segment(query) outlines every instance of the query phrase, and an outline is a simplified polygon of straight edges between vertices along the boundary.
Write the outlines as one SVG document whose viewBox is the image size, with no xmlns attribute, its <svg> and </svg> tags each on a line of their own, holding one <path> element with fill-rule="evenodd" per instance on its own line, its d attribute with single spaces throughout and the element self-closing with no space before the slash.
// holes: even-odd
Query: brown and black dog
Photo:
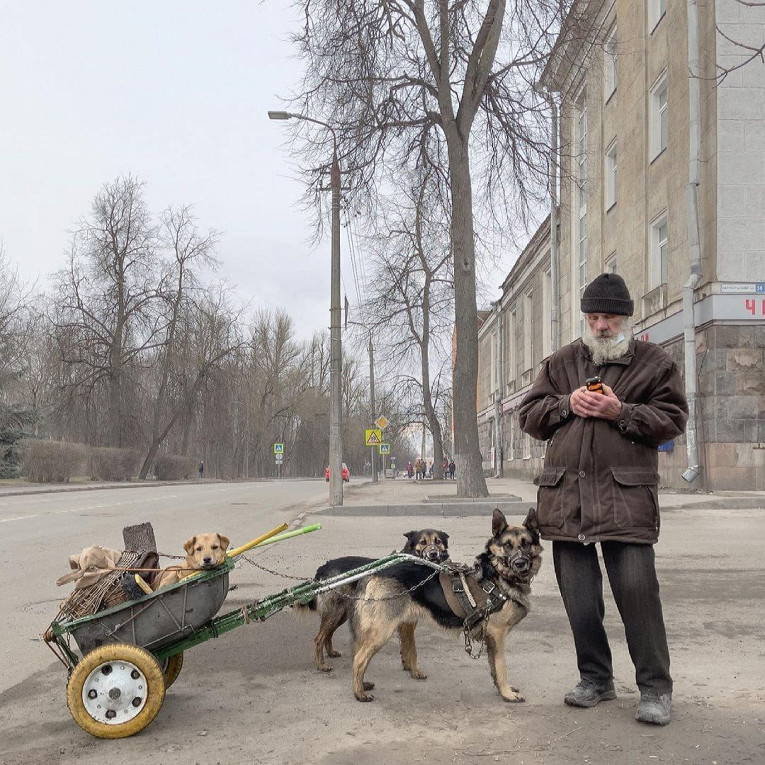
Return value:
<svg viewBox="0 0 765 765">
<path fill-rule="evenodd" d="M 318 611 L 321 619 L 319 630 L 314 639 L 314 660 L 318 670 L 328 672 L 332 669 L 324 660 L 325 652 L 328 657 L 336 658 L 342 655 L 333 648 L 332 639 L 336 630 L 348 620 L 359 582 L 355 581 L 318 595 L 304 606 L 313 611 Z M 411 554 L 433 562 L 440 563 L 448 559 L 448 533 L 434 529 L 423 529 L 405 533 L 406 542 L 401 552 Z M 317 569 L 314 579 L 318 581 L 340 575 L 375 561 L 377 559 L 358 556 L 347 556 L 330 560 Z M 402 652 L 402 661 L 406 670 L 412 671 L 405 661 Z"/>
<path fill-rule="evenodd" d="M 371 659 L 388 641 L 398 628 L 401 639 L 402 660 L 414 678 L 426 677 L 418 668 L 414 629 L 419 619 L 427 617 L 438 626 L 453 629 L 464 629 L 466 614 L 449 591 L 452 580 L 449 575 L 432 576 L 432 569 L 407 561 L 363 579 L 356 594 L 351 623 L 354 638 L 353 691 L 358 701 L 371 701 L 374 697 L 368 693 L 375 685 L 364 681 L 365 672 Z M 471 638 L 485 640 L 491 675 L 502 699 L 512 702 L 525 701 L 519 691 L 508 684 L 505 659 L 505 639 L 508 631 L 525 617 L 529 609 L 530 582 L 541 566 L 541 548 L 536 512 L 532 508 L 521 526 L 510 526 L 500 509 L 494 509 L 492 520 L 492 535 L 476 561 L 476 566 L 465 575 L 465 580 L 476 601 L 485 593 L 484 602 L 493 605 L 484 612 L 475 611 L 482 618 L 475 622 L 470 631 Z"/>
</svg>

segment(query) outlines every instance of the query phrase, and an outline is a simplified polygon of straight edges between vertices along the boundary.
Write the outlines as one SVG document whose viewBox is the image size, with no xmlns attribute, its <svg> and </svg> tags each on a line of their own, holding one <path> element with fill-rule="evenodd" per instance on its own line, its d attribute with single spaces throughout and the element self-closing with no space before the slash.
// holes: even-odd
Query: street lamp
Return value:
<svg viewBox="0 0 765 765">
<path fill-rule="evenodd" d="M 341 407 L 341 316 L 340 291 L 340 175 L 337 146 L 337 137 L 334 128 L 325 122 L 300 114 L 281 111 L 268 111 L 268 117 L 273 120 L 287 120 L 293 118 L 317 124 L 330 131 L 333 141 L 333 152 L 330 177 L 331 191 L 331 294 L 330 321 L 331 342 L 330 355 L 330 409 L 329 464 L 330 471 L 329 498 L 331 506 L 343 506 Z"/>
</svg>

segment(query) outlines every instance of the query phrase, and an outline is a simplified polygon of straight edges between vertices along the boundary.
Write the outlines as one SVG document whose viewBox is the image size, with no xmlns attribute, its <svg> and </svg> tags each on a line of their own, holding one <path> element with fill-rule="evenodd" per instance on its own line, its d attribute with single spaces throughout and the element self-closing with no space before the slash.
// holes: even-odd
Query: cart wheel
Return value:
<svg viewBox="0 0 765 765">
<path fill-rule="evenodd" d="M 170 687 L 177 679 L 181 671 L 183 664 L 183 654 L 182 652 L 165 659 L 162 663 L 161 668 L 163 673 L 165 686 L 166 689 Z"/>
<path fill-rule="evenodd" d="M 86 654 L 72 671 L 67 688 L 67 703 L 71 714 L 76 723 L 88 733 L 101 738 L 124 738 L 140 732 L 152 721 L 161 708 L 165 695 L 165 683 L 162 670 L 153 655 L 145 649 L 130 644 L 120 643 L 101 646 Z"/>
</svg>

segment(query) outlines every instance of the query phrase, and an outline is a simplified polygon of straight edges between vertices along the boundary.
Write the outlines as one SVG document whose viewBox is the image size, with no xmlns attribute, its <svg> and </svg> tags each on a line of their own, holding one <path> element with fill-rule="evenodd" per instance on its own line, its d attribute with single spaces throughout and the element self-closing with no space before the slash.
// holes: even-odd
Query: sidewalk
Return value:
<svg viewBox="0 0 765 765">
<path fill-rule="evenodd" d="M 482 510 L 497 507 L 520 513 L 523 506 L 536 502 L 536 487 L 531 481 L 513 478 L 487 478 L 487 487 L 491 496 L 485 499 L 461 499 L 456 496 L 456 480 L 415 480 L 406 478 L 388 479 L 381 478 L 377 484 L 368 479 L 364 483 L 352 485 L 344 489 L 344 508 L 385 507 L 395 515 L 403 514 L 410 511 L 413 505 L 424 503 L 441 504 L 444 514 L 475 514 L 480 505 Z M 765 492 L 731 492 L 701 493 L 692 491 L 660 490 L 659 495 L 661 509 L 765 509 Z"/>
</svg>

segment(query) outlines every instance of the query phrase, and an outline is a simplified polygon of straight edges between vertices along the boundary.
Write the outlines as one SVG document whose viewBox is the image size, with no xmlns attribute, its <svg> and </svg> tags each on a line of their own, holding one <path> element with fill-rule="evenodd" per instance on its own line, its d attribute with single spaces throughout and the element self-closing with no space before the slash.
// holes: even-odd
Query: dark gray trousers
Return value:
<svg viewBox="0 0 765 765">
<path fill-rule="evenodd" d="M 636 670 L 636 681 L 640 690 L 661 693 L 672 692 L 670 661 L 652 545 L 615 542 L 601 542 L 601 549 L 612 592 L 624 626 L 629 652 Z M 612 682 L 613 676 L 611 652 L 603 622 L 604 609 L 602 576 L 595 545 L 576 542 L 559 542 L 553 541 L 554 567 L 560 591 L 573 633 L 580 675 L 601 687 Z"/>
</svg>

